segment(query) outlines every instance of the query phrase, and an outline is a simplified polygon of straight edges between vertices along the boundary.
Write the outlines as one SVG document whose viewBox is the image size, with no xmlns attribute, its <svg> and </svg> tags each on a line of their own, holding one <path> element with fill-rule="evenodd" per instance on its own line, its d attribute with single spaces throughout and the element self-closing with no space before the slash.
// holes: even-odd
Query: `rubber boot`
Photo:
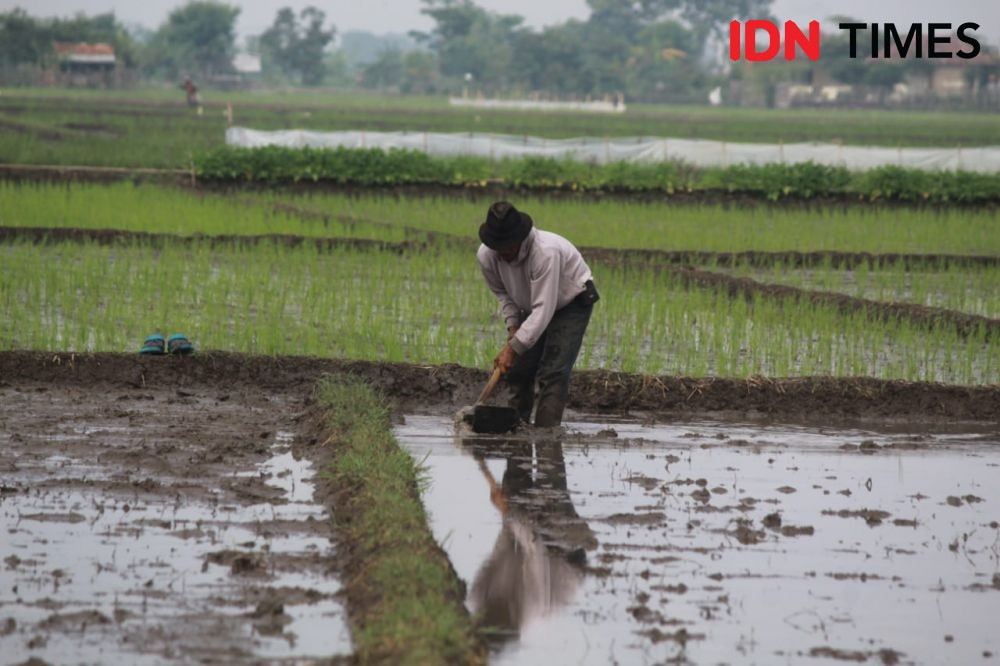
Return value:
<svg viewBox="0 0 1000 666">
<path fill-rule="evenodd" d="M 548 428 L 560 426 L 566 403 L 565 399 L 559 396 L 549 395 L 540 397 L 535 416 L 535 426 Z"/>
</svg>

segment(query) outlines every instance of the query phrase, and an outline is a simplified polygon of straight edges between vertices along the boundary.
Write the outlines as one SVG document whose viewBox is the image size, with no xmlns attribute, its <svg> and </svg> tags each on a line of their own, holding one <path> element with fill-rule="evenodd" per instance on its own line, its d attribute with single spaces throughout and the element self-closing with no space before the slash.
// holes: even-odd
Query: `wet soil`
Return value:
<svg viewBox="0 0 1000 666">
<path fill-rule="evenodd" d="M 892 267 L 908 270 L 942 270 L 952 267 L 979 267 L 1000 266 L 1000 256 L 982 255 L 921 254 L 889 253 L 875 254 L 864 252 L 818 251 L 807 252 L 791 251 L 756 251 L 722 252 L 684 250 L 680 251 L 595 248 L 580 248 L 589 260 L 592 256 L 597 260 L 610 265 L 634 262 L 702 265 L 768 267 L 783 265 L 794 268 L 828 267 L 835 269 L 852 269 L 863 266 L 873 269 Z"/>
<path fill-rule="evenodd" d="M 962 420 L 995 422 L 1000 410 L 1000 385 L 964 386 L 858 378 L 726 379 L 650 376 L 603 371 L 579 371 L 572 376 L 569 405 L 573 409 L 609 413 L 646 412 L 659 419 L 702 413 L 768 417 L 805 421 L 839 418 L 895 418 L 925 422 Z M 451 414 L 457 407 L 473 403 L 489 377 L 487 371 L 448 364 L 439 366 L 298 357 L 266 357 L 224 352 L 202 352 L 190 357 L 146 357 L 131 353 L 104 353 L 82 354 L 18 351 L 0 351 L 0 386 L 18 381 L 51 382 L 94 390 L 139 389 L 153 385 L 210 387 L 223 393 L 243 389 L 304 394 L 323 373 L 348 373 L 364 378 L 393 398 L 401 409 L 432 409 Z"/>
<path fill-rule="evenodd" d="M 189 170 L 171 169 L 79 166 L 69 165 L 40 165 L 0 164 L 0 179 L 15 182 L 79 182 L 84 183 L 147 182 L 171 185 L 191 185 L 193 178 Z"/>
<path fill-rule="evenodd" d="M 0 551 L 0 653 L 9 664 L 35 658 L 50 663 L 162 663 L 166 661 L 218 663 L 349 661 L 351 646 L 336 573 L 337 557 L 327 510 L 313 498 L 312 463 L 293 454 L 295 415 L 304 409 L 304 391 L 271 393 L 249 384 L 228 386 L 34 381 L 0 371 L 0 518 L 4 533 Z"/>
<path fill-rule="evenodd" d="M 356 238 L 325 238 L 286 234 L 234 235 L 182 235 L 106 229 L 35 227 L 0 227 L 0 243 L 16 240 L 26 240 L 37 244 L 69 242 L 86 242 L 101 245 L 133 244 L 138 243 L 154 247 L 177 243 L 233 247 L 247 247 L 265 243 L 271 243 L 289 247 L 313 246 L 320 250 L 339 248 L 401 253 L 427 248 L 427 244 L 412 242 L 398 243 Z"/>
<path fill-rule="evenodd" d="M 448 418 L 416 414 L 397 427 L 397 437 L 428 472 L 425 501 L 433 528 L 469 589 L 467 606 L 495 638 L 492 663 L 820 663 L 832 659 L 864 664 L 977 663 L 1000 647 L 993 625 L 1000 598 L 1000 495 L 993 480 L 1000 469 L 1000 432 L 995 424 L 928 434 L 918 426 L 865 429 L 776 425 L 752 422 L 686 420 L 660 426 L 586 416 L 561 430 L 529 429 L 504 437 L 476 436 L 456 428 Z"/>
</svg>

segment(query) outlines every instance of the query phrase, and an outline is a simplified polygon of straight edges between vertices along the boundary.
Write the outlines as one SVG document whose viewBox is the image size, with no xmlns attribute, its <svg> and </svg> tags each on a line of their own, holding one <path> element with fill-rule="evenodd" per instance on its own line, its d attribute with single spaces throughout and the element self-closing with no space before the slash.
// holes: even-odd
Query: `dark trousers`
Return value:
<svg viewBox="0 0 1000 666">
<path fill-rule="evenodd" d="M 593 304 L 582 304 L 574 301 L 555 313 L 549 325 L 535 346 L 520 355 L 506 375 L 506 380 L 513 392 L 510 405 L 517 409 L 522 419 L 529 422 L 535 399 L 534 387 L 536 379 L 538 383 L 538 406 L 535 417 L 535 426 L 552 427 L 560 424 L 568 396 L 569 382 L 572 368 L 577 358 L 593 309 Z"/>
</svg>

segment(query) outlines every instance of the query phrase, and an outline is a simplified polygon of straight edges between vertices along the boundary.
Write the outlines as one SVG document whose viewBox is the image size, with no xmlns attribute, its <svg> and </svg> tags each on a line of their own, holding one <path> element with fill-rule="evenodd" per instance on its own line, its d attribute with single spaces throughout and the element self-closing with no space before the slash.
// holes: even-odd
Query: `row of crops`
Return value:
<svg viewBox="0 0 1000 666">
<path fill-rule="evenodd" d="M 420 151 L 342 148 L 320 149 L 270 146 L 258 148 L 220 148 L 195 158 L 192 165 L 199 178 L 215 183 L 266 183 L 271 185 L 315 182 L 368 186 L 429 185 L 481 187 L 491 183 L 522 188 L 669 194 L 685 193 L 722 194 L 760 197 L 773 201 L 784 199 L 810 200 L 819 197 L 841 197 L 849 199 L 939 203 L 970 203 L 1000 200 L 1000 175 L 960 171 L 925 171 L 888 165 L 855 173 L 843 167 L 811 163 L 744 165 L 696 168 L 674 160 L 651 163 L 614 162 L 602 165 L 577 160 L 534 157 L 495 159 L 474 156 L 432 157 Z"/>
<path fill-rule="evenodd" d="M 171 239 L 37 243 L 10 233 L 0 248 L 0 345 L 4 348 L 130 351 L 148 332 L 183 330 L 204 349 L 486 366 L 502 339 L 492 297 L 484 287 L 474 260 L 474 232 L 487 202 L 426 198 L 205 194 L 145 186 L 2 186 L 1 228 L 35 227 L 109 229 L 178 235 Z M 594 252 L 593 271 L 603 293 L 580 362 L 582 367 L 695 376 L 804 375 L 868 376 L 967 384 L 995 383 L 1000 372 L 1000 341 L 985 324 L 962 332 L 945 319 L 937 323 L 844 310 L 828 303 L 760 294 L 734 297 L 723 287 L 694 286 L 655 261 L 607 261 Z M 761 207 L 748 211 L 709 206 L 573 203 L 525 200 L 519 203 L 541 227 L 563 233 L 584 247 L 751 250 L 828 248 L 910 253 L 997 254 L 1000 222 L 992 211 L 913 211 L 867 208 L 815 211 Z M 964 266 L 838 270 L 829 266 L 807 269 L 703 266 L 711 271 L 753 276 L 760 281 L 831 290 L 881 301 L 900 301 L 992 317 L 1000 313 L 999 266 L 989 263 Z M 416 251 L 262 243 L 243 245 L 184 240 L 181 236 L 267 233 L 402 240 L 421 236 L 425 243 Z"/>
<path fill-rule="evenodd" d="M 1000 255 L 1000 217 L 991 209 L 830 206 L 803 208 L 772 206 L 728 206 L 713 204 L 634 203 L 620 200 L 592 201 L 524 198 L 517 201 L 544 228 L 571 238 L 578 246 L 727 252 L 814 251 L 972 255 Z M 0 182 L 0 226 L 108 229 L 176 234 L 291 234 L 315 237 L 349 237 L 394 241 L 430 232 L 462 238 L 474 243 L 488 200 L 438 196 L 351 196 L 343 194 L 292 195 L 278 190 L 249 194 L 186 194 L 173 189 L 124 183 L 105 186 L 22 185 Z"/>
</svg>

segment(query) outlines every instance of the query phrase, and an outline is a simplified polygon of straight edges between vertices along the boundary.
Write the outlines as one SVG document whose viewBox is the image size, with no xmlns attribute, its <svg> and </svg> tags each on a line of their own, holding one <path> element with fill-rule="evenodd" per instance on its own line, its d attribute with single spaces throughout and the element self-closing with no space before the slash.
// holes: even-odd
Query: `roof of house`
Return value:
<svg viewBox="0 0 1000 666">
<path fill-rule="evenodd" d="M 60 60 L 77 63 L 101 63 L 114 64 L 116 60 L 114 49 L 112 45 L 105 43 L 86 43 L 54 42 L 53 47 Z"/>
</svg>

